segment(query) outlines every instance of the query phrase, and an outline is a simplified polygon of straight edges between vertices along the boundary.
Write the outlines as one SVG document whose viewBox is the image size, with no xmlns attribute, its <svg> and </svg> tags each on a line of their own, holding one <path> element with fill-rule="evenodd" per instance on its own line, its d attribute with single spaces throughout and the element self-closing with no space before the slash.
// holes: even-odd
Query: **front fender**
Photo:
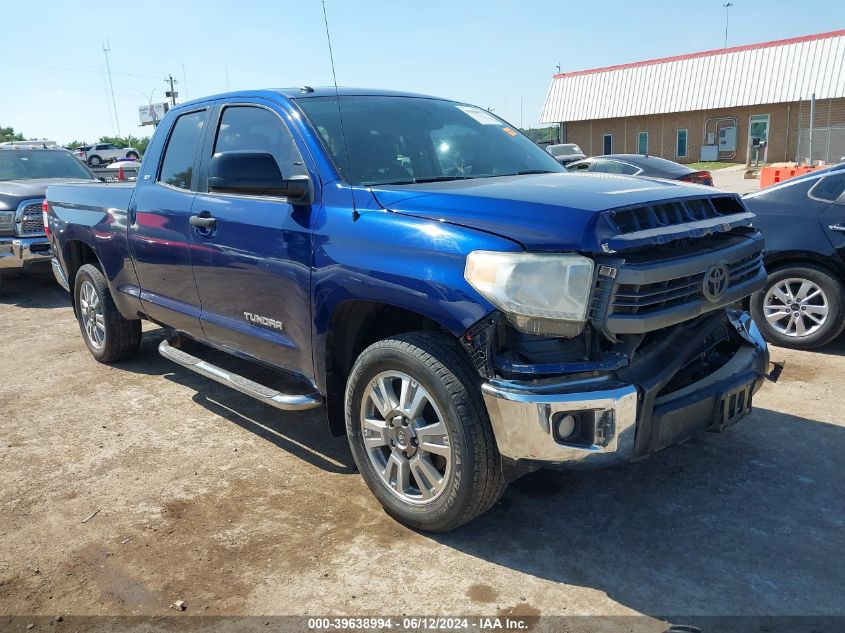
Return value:
<svg viewBox="0 0 845 633">
<path fill-rule="evenodd" d="M 383 210 L 362 209 L 356 220 L 348 205 L 331 206 L 332 194 L 326 194 L 326 203 L 315 222 L 313 268 L 313 347 L 316 376 L 323 376 L 327 332 L 335 309 L 346 301 L 372 301 L 405 309 L 426 316 L 457 337 L 495 308 L 465 281 L 464 274 L 466 255 L 474 250 L 523 251 L 517 243 L 502 237 L 434 220 L 406 216 Z"/>
</svg>

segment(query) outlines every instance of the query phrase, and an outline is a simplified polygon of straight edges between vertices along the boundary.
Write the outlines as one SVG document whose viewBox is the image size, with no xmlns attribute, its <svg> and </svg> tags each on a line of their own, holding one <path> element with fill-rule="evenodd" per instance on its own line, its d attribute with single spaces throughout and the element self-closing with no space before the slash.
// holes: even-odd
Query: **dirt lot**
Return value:
<svg viewBox="0 0 845 633">
<path fill-rule="evenodd" d="M 845 526 L 845 407 L 842 399 L 845 347 L 842 339 L 818 354 L 773 349 L 773 358 L 788 362 L 781 381 L 760 391 L 753 416 L 723 434 L 706 434 L 641 463 L 590 473 L 537 472 L 515 483 L 493 511 L 457 532 L 436 537 L 415 533 L 387 518 L 353 470 L 345 439 L 328 436 L 321 411 L 284 415 L 167 362 L 155 351 L 162 332 L 149 327 L 138 359 L 109 367 L 95 363 L 83 345 L 65 293 L 50 281 L 9 281 L 0 300 L 0 463 L 0 614 L 173 614 L 168 605 L 184 599 L 187 614 L 650 614 L 845 614 L 845 557 L 842 537 Z"/>
</svg>

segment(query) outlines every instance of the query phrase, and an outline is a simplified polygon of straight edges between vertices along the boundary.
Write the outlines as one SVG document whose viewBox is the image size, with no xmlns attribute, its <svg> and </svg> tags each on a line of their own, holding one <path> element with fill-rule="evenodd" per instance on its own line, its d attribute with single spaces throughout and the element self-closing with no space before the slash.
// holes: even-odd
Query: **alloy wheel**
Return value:
<svg viewBox="0 0 845 633">
<path fill-rule="evenodd" d="M 105 343 L 106 334 L 102 302 L 94 286 L 87 278 L 82 284 L 80 290 L 80 313 L 84 332 L 91 345 L 98 350 L 102 348 Z"/>
<path fill-rule="evenodd" d="M 363 396 L 360 416 L 363 440 L 368 458 L 384 485 L 405 503 L 422 504 L 435 500 L 446 488 L 453 462 L 453 453 L 443 415 L 429 392 L 415 379 L 399 370 L 378 373 L 369 383 Z"/>
<path fill-rule="evenodd" d="M 763 302 L 763 314 L 769 325 L 782 334 L 789 337 L 805 337 L 813 334 L 823 327 L 827 320 L 830 308 L 827 296 L 817 284 L 806 279 L 796 278 L 788 278 L 780 281 L 768 289 Z"/>
</svg>

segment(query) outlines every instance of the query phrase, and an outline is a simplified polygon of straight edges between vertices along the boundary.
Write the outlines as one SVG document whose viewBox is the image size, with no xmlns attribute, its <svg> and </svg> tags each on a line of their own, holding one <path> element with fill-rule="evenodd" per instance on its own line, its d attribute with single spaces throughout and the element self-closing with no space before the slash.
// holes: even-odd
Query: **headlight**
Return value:
<svg viewBox="0 0 845 633">
<path fill-rule="evenodd" d="M 7 234 L 12 234 L 14 231 L 14 219 L 15 211 L 0 211 L 0 235 Z"/>
<path fill-rule="evenodd" d="M 594 264 L 591 259 L 575 254 L 541 254 L 474 251 L 467 256 L 465 278 L 476 290 L 503 312 L 518 330 L 532 334 L 570 337 L 578 335 L 584 328 L 593 277 Z"/>
</svg>

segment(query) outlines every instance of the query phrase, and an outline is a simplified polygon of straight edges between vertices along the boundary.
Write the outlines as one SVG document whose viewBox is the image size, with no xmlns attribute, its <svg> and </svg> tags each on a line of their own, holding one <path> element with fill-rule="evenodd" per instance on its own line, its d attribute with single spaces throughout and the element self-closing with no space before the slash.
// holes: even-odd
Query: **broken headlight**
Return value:
<svg viewBox="0 0 845 633">
<path fill-rule="evenodd" d="M 571 337 L 578 335 L 583 330 L 592 286 L 594 263 L 589 258 L 574 254 L 544 254 L 474 251 L 467 256 L 465 278 L 475 289 L 505 314 L 514 327 L 523 332 L 537 335 Z"/>
</svg>

